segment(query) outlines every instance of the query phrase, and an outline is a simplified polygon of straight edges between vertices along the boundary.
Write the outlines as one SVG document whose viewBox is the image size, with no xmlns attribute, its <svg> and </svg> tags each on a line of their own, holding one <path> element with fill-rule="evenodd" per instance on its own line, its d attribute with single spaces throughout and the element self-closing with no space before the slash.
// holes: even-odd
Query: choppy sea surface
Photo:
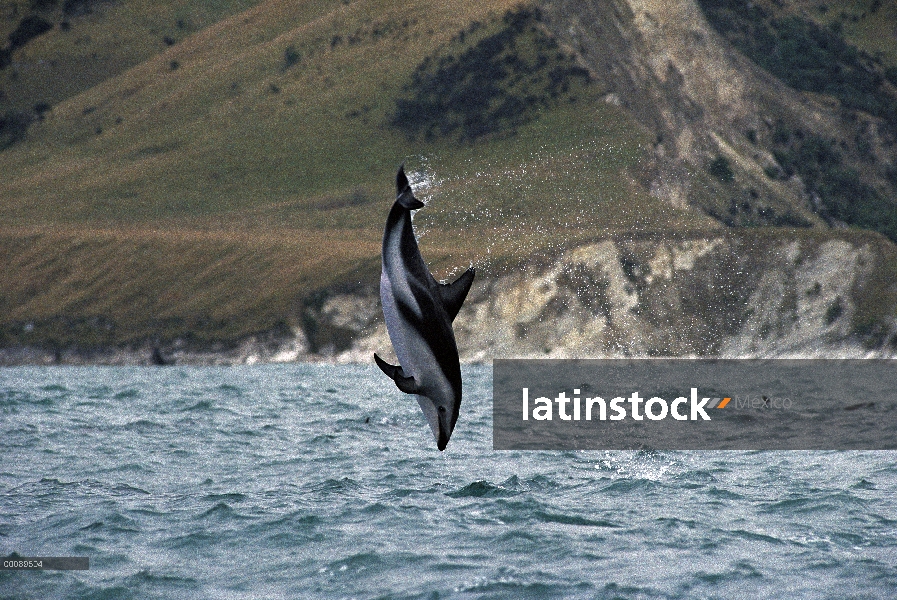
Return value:
<svg viewBox="0 0 897 600">
<path fill-rule="evenodd" d="M 0 598 L 173 598 L 897 598 L 897 452 L 554 452 L 492 451 L 492 372 L 489 366 L 464 367 L 465 397 L 459 422 L 446 452 L 439 452 L 414 398 L 401 394 L 374 366 L 296 365 L 214 368 L 0 368 L 0 555 L 90 557 L 88 571 L 0 571 Z"/>
</svg>

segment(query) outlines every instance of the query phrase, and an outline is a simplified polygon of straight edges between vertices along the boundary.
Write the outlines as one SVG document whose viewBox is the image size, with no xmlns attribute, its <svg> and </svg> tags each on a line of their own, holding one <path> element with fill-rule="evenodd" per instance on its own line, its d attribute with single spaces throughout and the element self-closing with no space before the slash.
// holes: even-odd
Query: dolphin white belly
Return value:
<svg viewBox="0 0 897 600">
<path fill-rule="evenodd" d="M 441 450 L 445 448 L 458 417 L 461 400 L 461 374 L 457 348 L 451 324 L 461 307 L 474 278 L 474 270 L 470 269 L 451 284 L 439 284 L 432 276 L 421 257 L 411 223 L 411 211 L 424 206 L 414 195 L 401 167 L 397 175 L 397 198 L 390 211 L 384 231 L 380 288 L 381 302 L 388 332 L 400 364 L 396 366 L 387 364 L 375 354 L 375 362 L 393 380 L 401 391 L 415 394 Z"/>
</svg>

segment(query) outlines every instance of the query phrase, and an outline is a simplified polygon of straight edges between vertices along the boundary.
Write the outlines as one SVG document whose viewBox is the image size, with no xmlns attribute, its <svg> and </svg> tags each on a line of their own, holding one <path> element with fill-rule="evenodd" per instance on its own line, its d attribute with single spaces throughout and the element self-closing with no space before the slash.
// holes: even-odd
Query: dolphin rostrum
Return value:
<svg viewBox="0 0 897 600">
<path fill-rule="evenodd" d="M 397 196 L 388 216 L 383 239 L 380 295 L 387 329 L 400 364 L 393 367 L 374 353 L 375 361 L 381 370 L 394 381 L 401 392 L 417 395 L 417 400 L 429 424 L 440 451 L 445 449 L 457 421 L 462 395 L 462 386 L 458 351 L 451 323 L 458 313 L 473 282 L 475 272 L 472 267 L 451 284 L 440 284 L 435 280 L 422 259 L 412 227 L 411 211 L 425 206 L 414 195 L 404 171 L 404 164 L 397 173 Z"/>
</svg>

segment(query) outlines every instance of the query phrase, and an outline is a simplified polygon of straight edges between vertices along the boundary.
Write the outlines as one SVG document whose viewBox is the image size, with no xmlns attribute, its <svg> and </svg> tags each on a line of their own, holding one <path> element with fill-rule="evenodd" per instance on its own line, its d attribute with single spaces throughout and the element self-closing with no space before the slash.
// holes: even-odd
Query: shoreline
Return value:
<svg viewBox="0 0 897 600">
<path fill-rule="evenodd" d="M 193 350 L 162 353 L 165 363 L 154 362 L 153 347 L 91 349 L 87 351 L 67 350 L 55 352 L 35 347 L 16 347 L 0 348 L 0 368 L 68 366 L 136 366 L 153 367 L 176 366 L 194 367 L 293 364 L 374 365 L 373 355 L 356 348 L 337 354 L 321 354 L 291 350 L 274 351 L 244 343 L 234 348 L 223 350 Z M 897 359 L 897 353 L 879 349 L 869 350 L 858 344 L 843 344 L 829 347 L 780 349 L 775 352 L 760 353 L 750 352 L 707 355 L 639 355 L 585 354 L 555 349 L 551 354 L 538 354 L 533 353 L 485 355 L 481 352 L 464 352 L 461 356 L 461 365 L 479 365 L 488 364 L 497 359 L 552 359 L 557 360 L 598 359 L 602 360 L 689 359 L 747 360 L 754 359 L 868 359 Z M 382 354 L 391 355 L 391 345 L 387 351 Z"/>
</svg>

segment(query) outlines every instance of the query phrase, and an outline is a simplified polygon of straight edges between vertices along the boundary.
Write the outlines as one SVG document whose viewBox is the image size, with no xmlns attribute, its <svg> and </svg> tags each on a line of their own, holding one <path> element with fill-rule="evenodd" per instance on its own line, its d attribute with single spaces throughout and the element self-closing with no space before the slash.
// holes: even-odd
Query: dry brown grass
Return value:
<svg viewBox="0 0 897 600">
<path fill-rule="evenodd" d="M 296 303 L 312 291 L 344 281 L 355 271 L 375 276 L 379 240 L 359 230 L 323 233 L 315 231 L 213 231 L 31 227 L 0 231 L 0 261 L 4 266 L 0 287 L 0 304 L 7 336 L 15 334 L 19 342 L 29 342 L 25 329 L 34 324 L 34 342 L 83 343 L 124 343 L 150 337 L 166 339 L 188 335 L 201 340 L 229 340 L 283 323 L 300 308 Z M 83 331 L 95 322 L 95 331 Z"/>
</svg>

